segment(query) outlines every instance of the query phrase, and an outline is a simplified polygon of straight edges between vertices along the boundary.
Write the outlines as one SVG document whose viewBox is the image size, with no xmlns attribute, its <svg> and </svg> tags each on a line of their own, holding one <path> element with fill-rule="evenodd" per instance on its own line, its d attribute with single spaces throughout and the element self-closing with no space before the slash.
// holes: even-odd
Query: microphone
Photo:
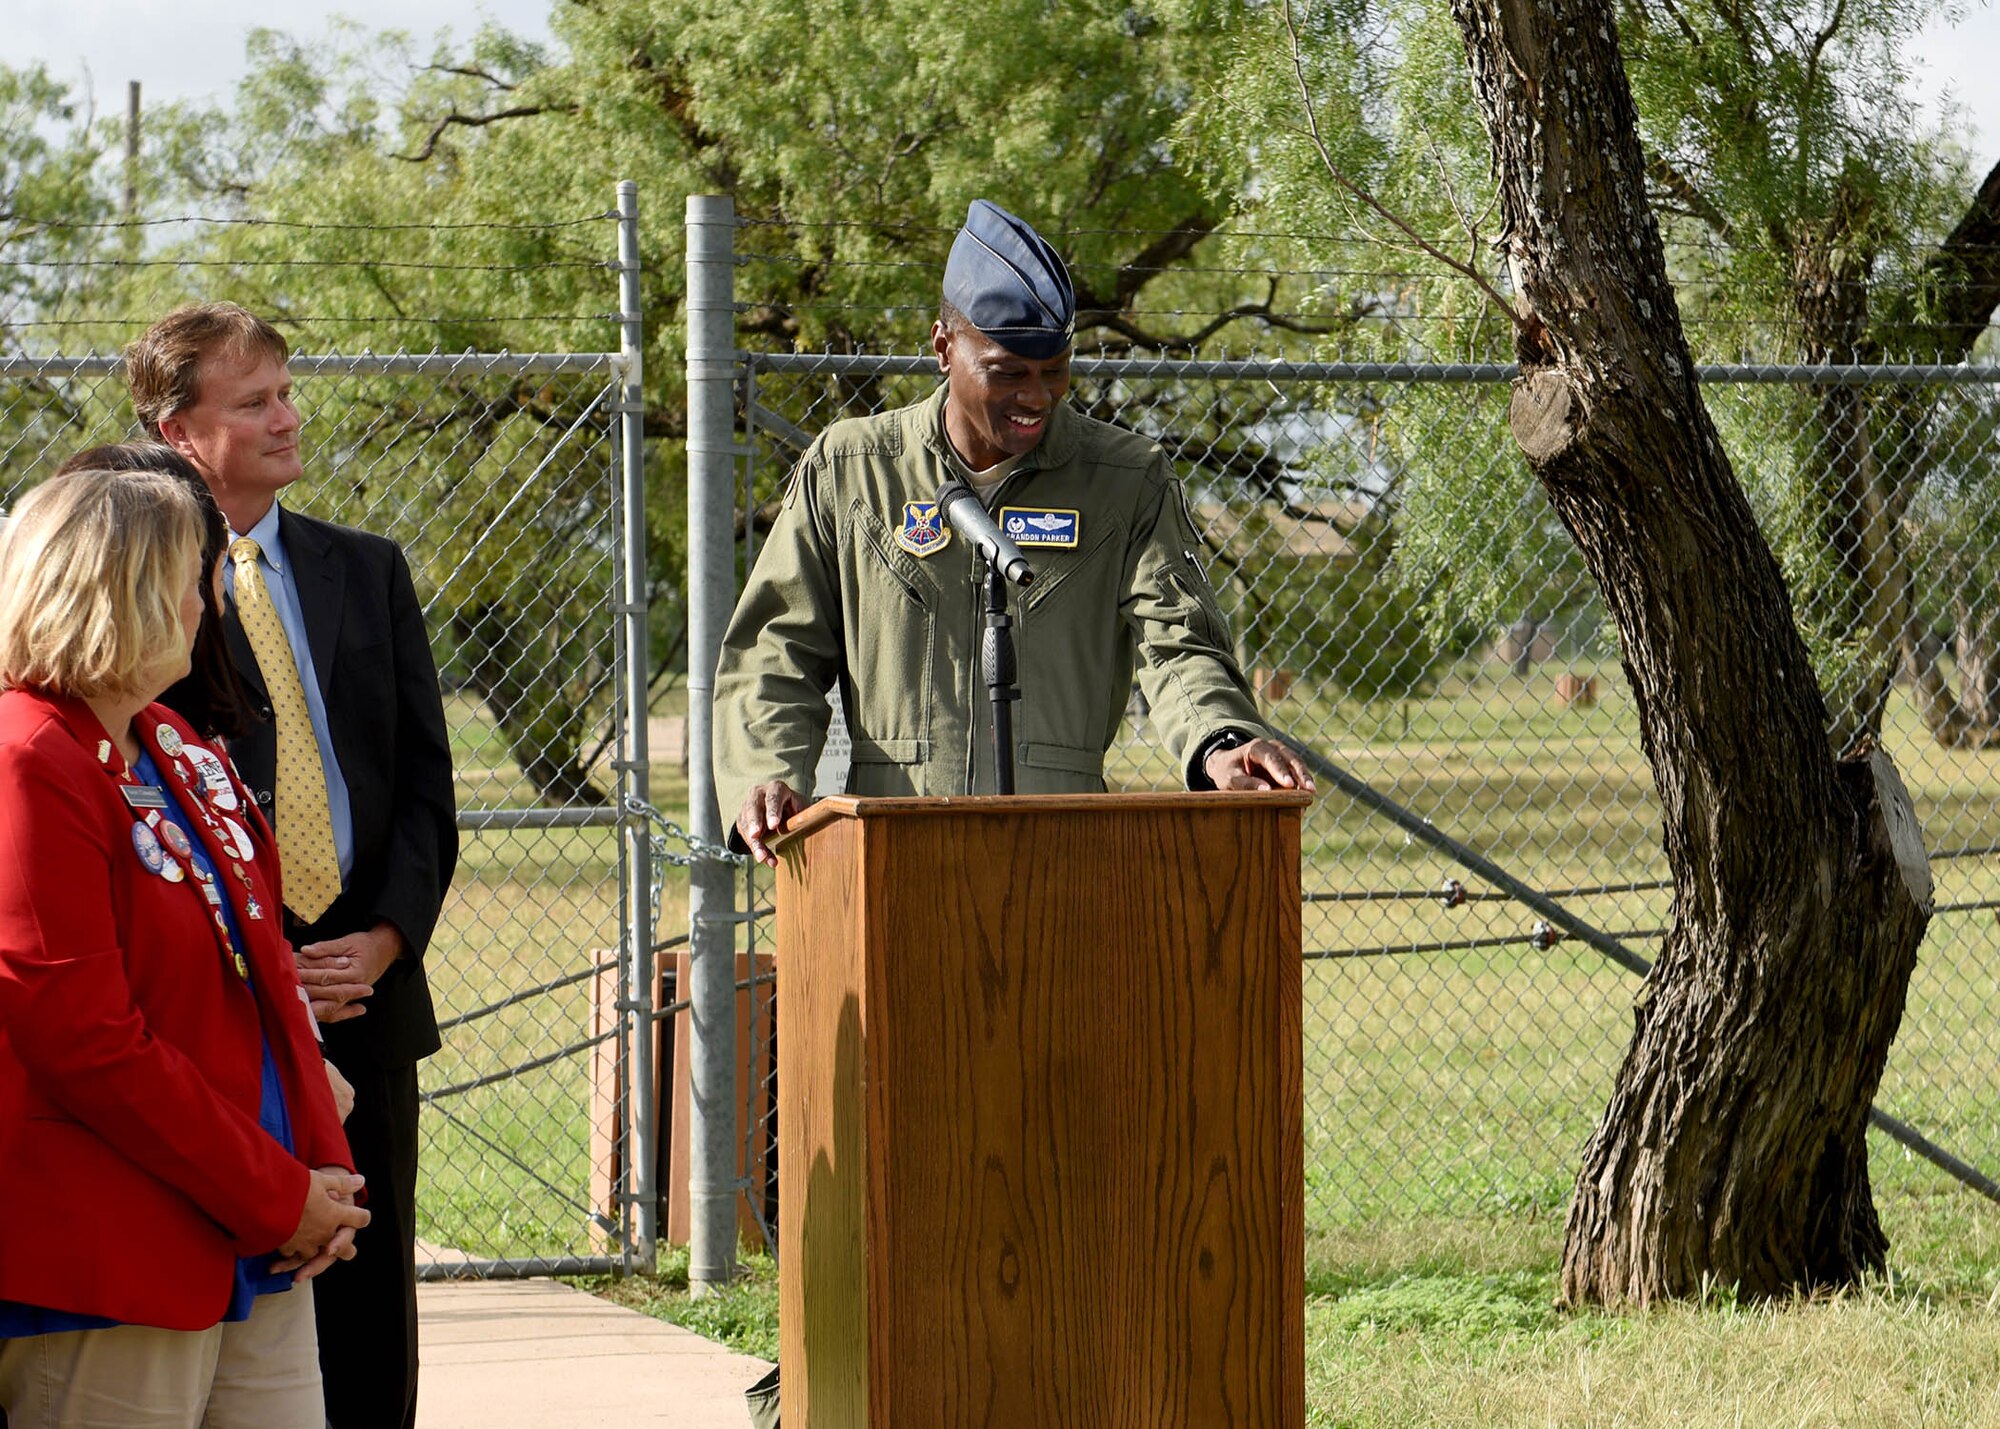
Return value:
<svg viewBox="0 0 2000 1429">
<path fill-rule="evenodd" d="M 938 491 L 936 502 L 953 528 L 985 557 L 991 567 L 1003 576 L 1025 588 L 1036 576 L 1018 546 L 1000 530 L 974 491 L 963 481 L 954 479 L 946 482 Z"/>
</svg>

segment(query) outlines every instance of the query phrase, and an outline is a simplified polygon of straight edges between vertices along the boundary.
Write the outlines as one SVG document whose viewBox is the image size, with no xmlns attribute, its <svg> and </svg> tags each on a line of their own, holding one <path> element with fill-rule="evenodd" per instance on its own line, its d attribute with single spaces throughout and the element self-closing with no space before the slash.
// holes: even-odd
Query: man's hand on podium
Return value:
<svg viewBox="0 0 2000 1429">
<path fill-rule="evenodd" d="M 1309 770 L 1298 754 L 1286 745 L 1268 738 L 1257 738 L 1236 747 L 1217 749 L 1205 761 L 1204 770 L 1216 790 L 1239 791 L 1287 789 L 1316 793 L 1316 786 Z"/>
<path fill-rule="evenodd" d="M 752 788 L 736 818 L 736 828 L 750 854 L 761 864 L 775 868 L 778 860 L 766 843 L 767 839 L 784 831 L 791 817 L 805 807 L 807 801 L 784 780 L 773 780 Z"/>
</svg>

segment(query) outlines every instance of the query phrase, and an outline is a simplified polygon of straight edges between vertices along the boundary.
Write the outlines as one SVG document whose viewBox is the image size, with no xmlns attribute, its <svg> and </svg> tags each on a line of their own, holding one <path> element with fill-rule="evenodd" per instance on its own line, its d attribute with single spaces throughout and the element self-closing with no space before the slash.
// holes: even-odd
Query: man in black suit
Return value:
<svg viewBox="0 0 2000 1429">
<path fill-rule="evenodd" d="M 354 1258 L 316 1282 L 316 1313 L 330 1429 L 394 1429 L 415 1423 L 417 1376 L 414 1229 L 418 1105 L 416 1063 L 441 1045 L 422 961 L 457 860 L 452 764 L 435 667 L 407 562 L 393 541 L 282 509 L 278 494 L 302 475 L 286 340 L 266 322 L 232 303 L 180 308 L 153 325 L 126 353 L 127 376 L 141 423 L 198 467 L 231 525 L 226 632 L 259 722 L 230 751 L 279 836 L 288 931 L 332 1061 L 355 1087 L 356 1107 L 345 1125 L 373 1217 Z"/>
</svg>

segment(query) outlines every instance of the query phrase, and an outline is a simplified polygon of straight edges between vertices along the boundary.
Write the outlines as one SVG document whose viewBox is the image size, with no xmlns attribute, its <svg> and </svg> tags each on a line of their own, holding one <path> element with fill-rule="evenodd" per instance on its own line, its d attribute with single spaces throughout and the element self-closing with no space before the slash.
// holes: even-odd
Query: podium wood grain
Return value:
<svg viewBox="0 0 2000 1429">
<path fill-rule="evenodd" d="M 781 1334 L 788 1429 L 1298 1427 L 1304 1422 L 1299 797 L 1209 795 L 828 801 L 808 812 L 783 848 L 778 897 Z"/>
</svg>

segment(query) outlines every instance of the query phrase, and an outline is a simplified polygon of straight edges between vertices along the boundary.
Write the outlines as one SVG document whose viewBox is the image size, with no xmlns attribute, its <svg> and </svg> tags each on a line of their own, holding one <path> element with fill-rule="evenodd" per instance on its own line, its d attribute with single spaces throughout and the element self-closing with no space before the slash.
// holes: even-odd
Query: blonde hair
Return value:
<svg viewBox="0 0 2000 1429">
<path fill-rule="evenodd" d="M 124 350 L 125 373 L 136 415 L 147 433 L 156 440 L 161 438 L 160 423 L 199 400 L 200 363 L 214 354 L 230 357 L 270 356 L 282 363 L 289 359 L 289 344 L 282 334 L 267 321 L 239 305 L 225 301 L 181 307 L 158 320 Z"/>
<path fill-rule="evenodd" d="M 0 687 L 25 687 L 78 698 L 158 693 L 147 687 L 164 663 L 187 652 L 187 636 L 181 621 L 181 598 L 199 560 L 201 513 L 195 498 L 172 476 L 88 469 L 51 478 L 22 498 L 0 535 Z"/>
</svg>

